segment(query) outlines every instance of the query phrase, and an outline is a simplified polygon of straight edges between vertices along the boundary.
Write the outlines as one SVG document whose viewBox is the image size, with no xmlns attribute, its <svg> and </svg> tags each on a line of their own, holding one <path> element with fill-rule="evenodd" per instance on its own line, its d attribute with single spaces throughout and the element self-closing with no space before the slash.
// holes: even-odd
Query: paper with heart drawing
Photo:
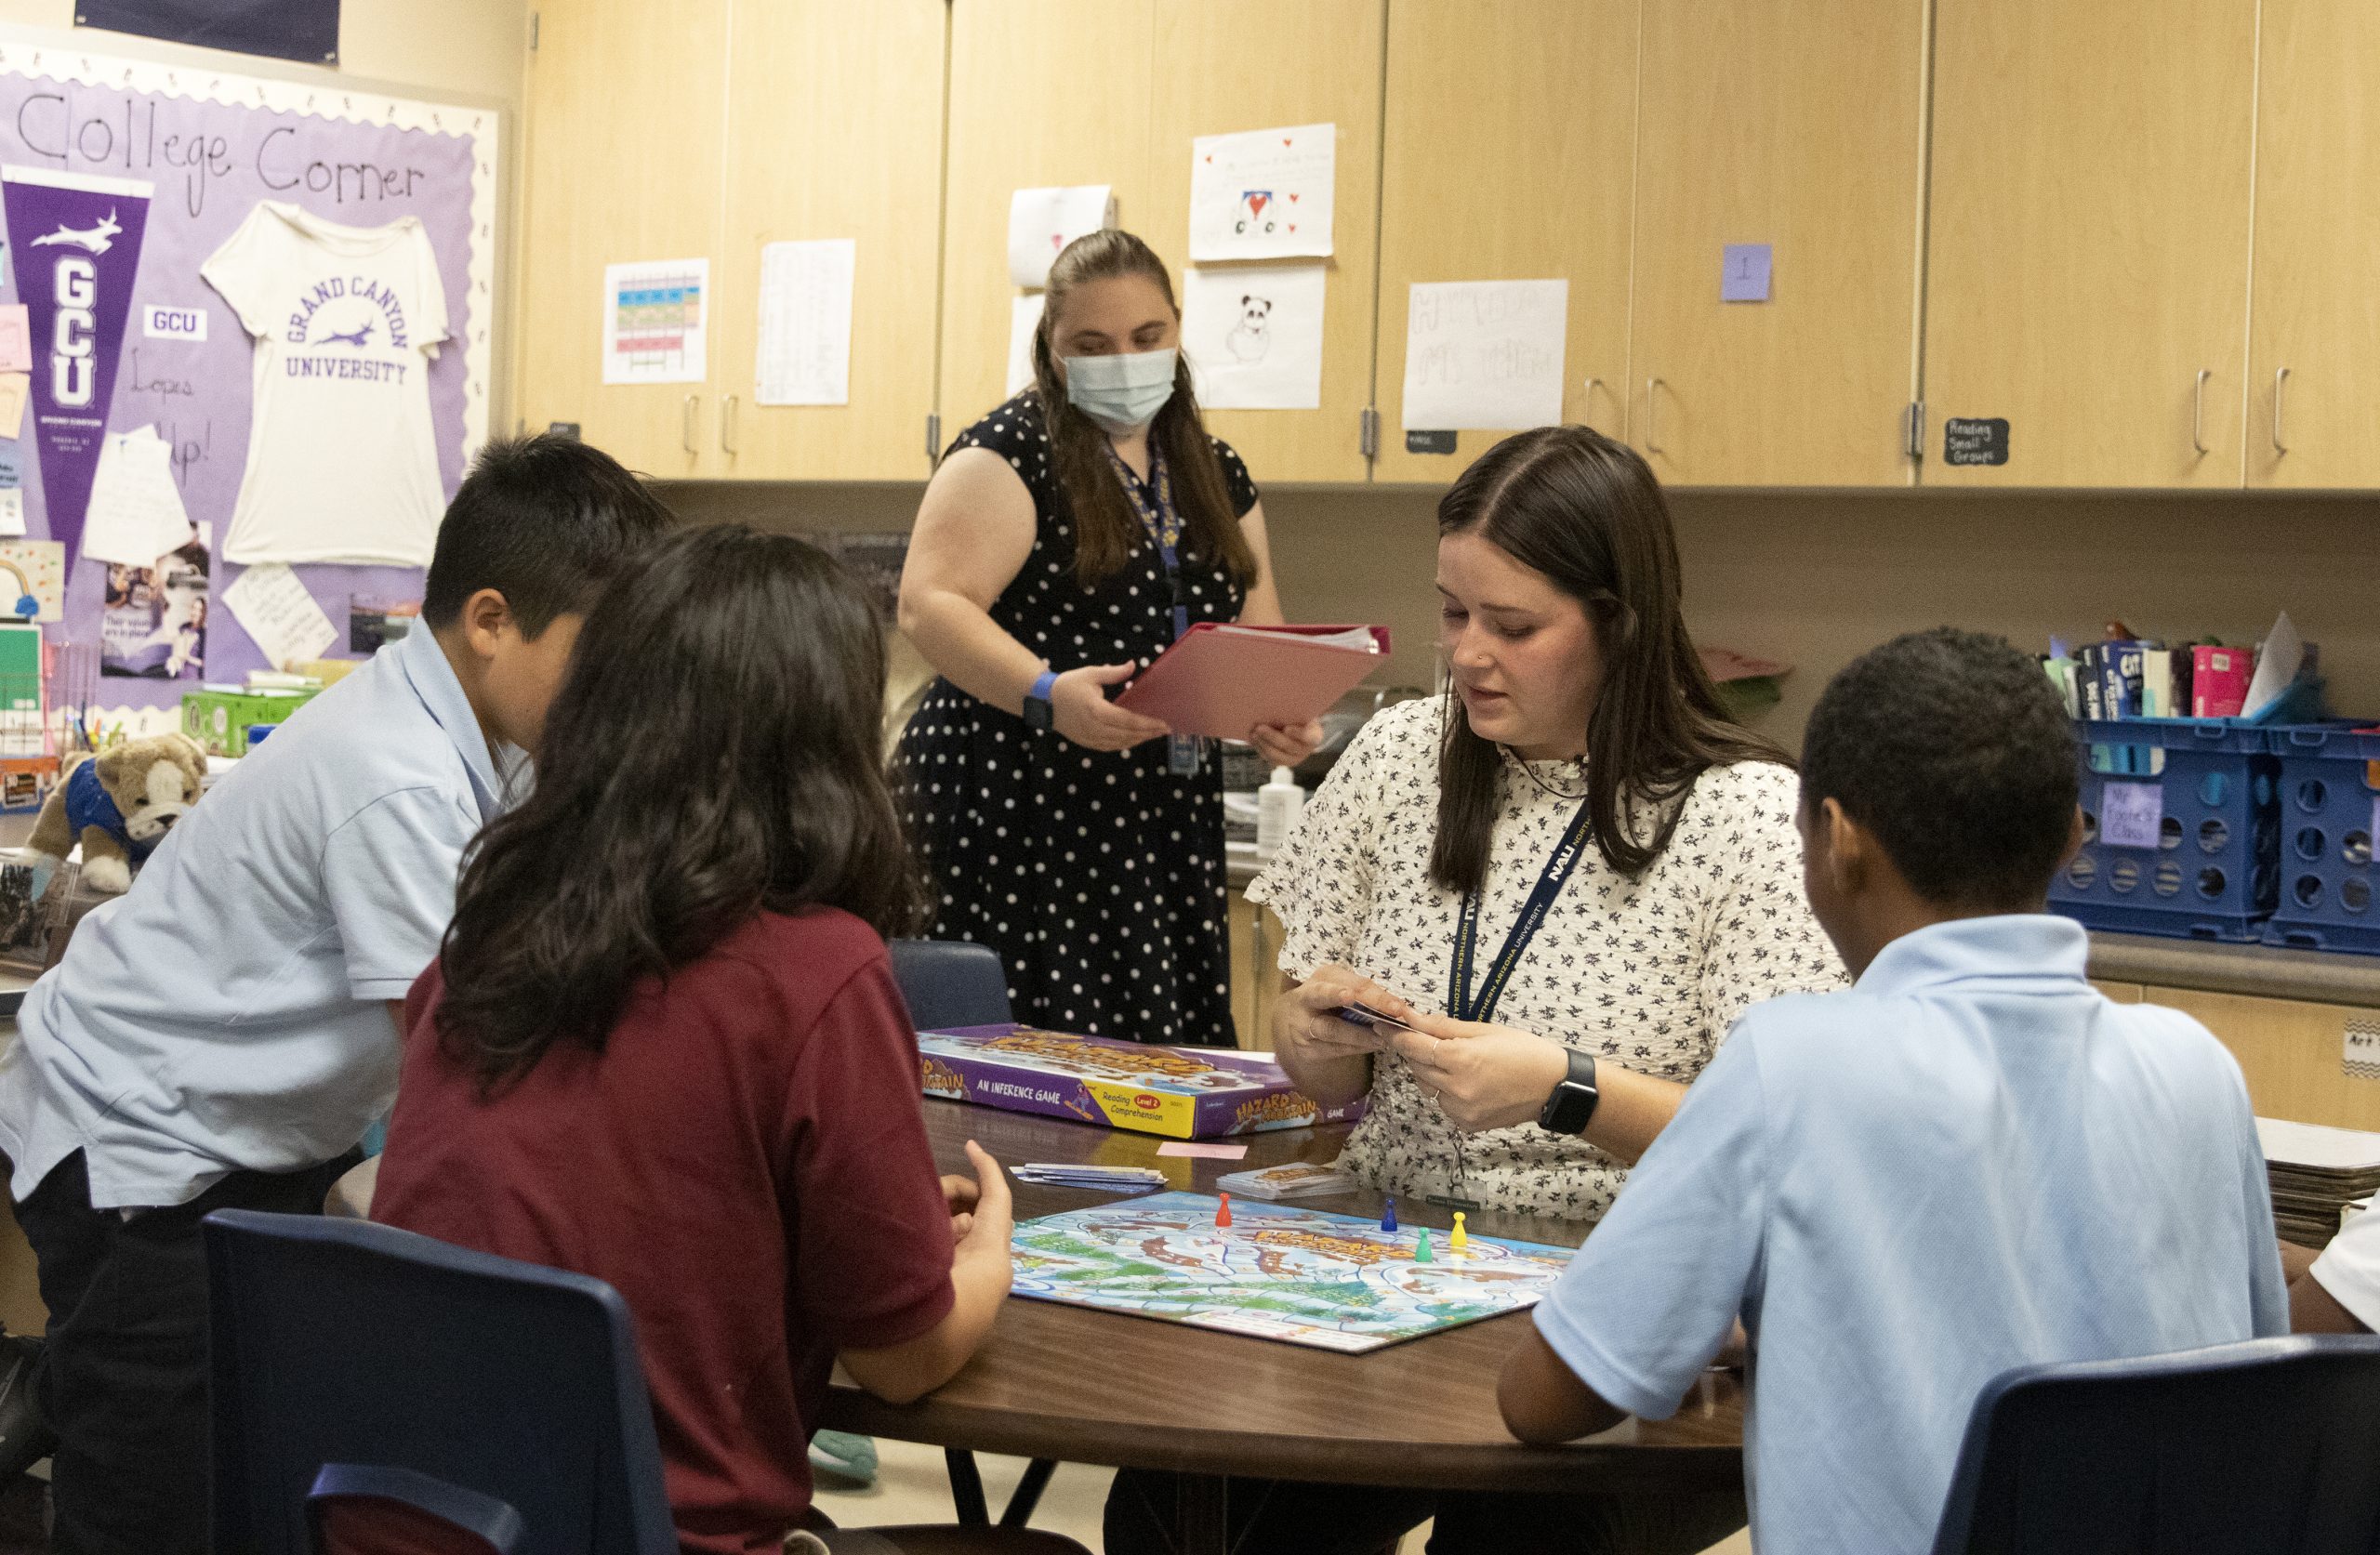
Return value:
<svg viewBox="0 0 2380 1555">
<path fill-rule="evenodd" d="M 1194 138 L 1190 217 L 1190 257 L 1195 261 L 1327 257 L 1332 254 L 1336 125 L 1323 124 Z"/>
<path fill-rule="evenodd" d="M 1037 289 L 1045 287 L 1051 264 L 1066 244 L 1093 231 L 1116 225 L 1116 207 L 1110 185 L 1022 189 L 1012 192 L 1009 224 L 1008 248 L 1011 281 L 1019 287 Z"/>
</svg>

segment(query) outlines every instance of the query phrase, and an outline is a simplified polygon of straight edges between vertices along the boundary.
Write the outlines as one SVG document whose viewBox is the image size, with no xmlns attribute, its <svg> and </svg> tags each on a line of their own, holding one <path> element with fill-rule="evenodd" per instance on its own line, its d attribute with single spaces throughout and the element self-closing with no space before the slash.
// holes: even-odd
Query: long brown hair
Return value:
<svg viewBox="0 0 2380 1555">
<path fill-rule="evenodd" d="M 1053 260 L 1033 347 L 1036 387 L 1051 439 L 1055 472 L 1069 504 L 1076 538 L 1076 574 L 1081 587 L 1091 589 L 1122 569 L 1144 533 L 1110 464 L 1107 434 L 1068 401 L 1058 373 L 1052 333 L 1073 290 L 1087 283 L 1130 276 L 1143 276 L 1157 284 L 1178 321 L 1179 311 L 1167 270 L 1144 242 L 1130 232 L 1103 229 L 1073 241 Z M 1150 426 L 1150 443 L 1164 463 L 1184 523 L 1185 550 L 1211 565 L 1221 565 L 1243 587 L 1255 578 L 1255 560 L 1238 524 L 1221 464 L 1197 411 L 1187 357 L 1177 358 L 1174 391 Z"/>
<path fill-rule="evenodd" d="M 761 911 L 787 912 L 813 903 L 843 908 L 890 935 L 915 924 L 921 902 L 919 880 L 879 770 L 877 744 L 885 669 L 877 610 L 840 565 L 803 541 L 734 525 L 683 532 L 661 544 L 596 601 L 544 727 L 533 794 L 483 832 L 469 857 L 439 958 L 445 988 L 435 1017 L 443 1049 L 492 1092 L 532 1069 L 557 1041 L 602 1051 L 639 981 L 688 965 Z"/>
<path fill-rule="evenodd" d="M 1474 532 L 1580 601 L 1593 623 L 1606 674 L 1586 729 L 1588 802 L 1593 839 L 1607 866 L 1626 876 L 1637 876 L 1665 850 L 1677 824 L 1683 797 L 1704 769 L 1739 760 L 1791 761 L 1780 748 L 1729 721 L 1682 620 L 1682 581 L 1673 522 L 1657 479 L 1633 451 L 1584 427 L 1554 427 L 1519 433 L 1495 445 L 1455 482 L 1438 507 L 1439 535 Z M 1438 821 L 1429 870 L 1435 883 L 1461 892 L 1476 890 L 1485 876 L 1503 765 L 1497 746 L 1470 729 L 1462 702 L 1449 685 L 1441 757 Z M 1655 817 L 1650 837 L 1638 835 L 1647 810 Z"/>
</svg>

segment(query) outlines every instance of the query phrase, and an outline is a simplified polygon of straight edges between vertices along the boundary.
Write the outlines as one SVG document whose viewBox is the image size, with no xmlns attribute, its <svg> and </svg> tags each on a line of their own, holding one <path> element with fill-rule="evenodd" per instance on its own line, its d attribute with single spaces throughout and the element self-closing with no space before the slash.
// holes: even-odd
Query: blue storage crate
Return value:
<svg viewBox="0 0 2380 1555">
<path fill-rule="evenodd" d="M 2269 754 L 2267 730 L 2232 721 L 2175 719 L 2075 722 L 2085 839 L 2074 861 L 2052 882 L 2050 907 L 2094 929 L 2241 942 L 2256 941 L 2279 897 L 2278 758 Z M 2110 783 L 2154 784 L 2162 794 L 2158 847 L 2114 846 L 2099 835 L 2104 789 Z"/>
<path fill-rule="evenodd" d="M 2372 863 L 2375 797 L 2369 763 L 2380 760 L 2380 735 L 2354 733 L 2347 724 L 2279 727 L 2268 731 L 2269 746 L 2279 760 L 2280 890 L 2277 906 L 2263 936 L 2268 944 L 2380 955 L 2380 911 L 2374 910 Z"/>
</svg>

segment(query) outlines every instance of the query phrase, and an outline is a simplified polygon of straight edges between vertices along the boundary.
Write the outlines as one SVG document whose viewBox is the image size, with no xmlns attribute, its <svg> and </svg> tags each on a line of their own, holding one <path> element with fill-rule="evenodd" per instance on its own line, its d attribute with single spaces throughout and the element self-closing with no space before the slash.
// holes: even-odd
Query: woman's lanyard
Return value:
<svg viewBox="0 0 2380 1555">
<path fill-rule="evenodd" d="M 1455 934 L 1448 988 L 1448 1009 L 1455 1020 L 1487 1022 L 1528 944 L 1542 923 L 1589 840 L 1592 826 L 1591 801 L 1584 800 L 1549 859 L 1487 975 L 1475 1002 L 1470 995 L 1480 904 L 1480 890 L 1474 890 L 1464 896 Z"/>
<path fill-rule="evenodd" d="M 1127 497 L 1160 556 L 1169 585 L 1174 640 L 1180 640 L 1189 627 L 1186 587 L 1179 566 L 1179 543 L 1183 527 L 1171 494 L 1170 475 L 1154 442 L 1149 445 L 1150 478 L 1144 485 L 1110 443 L 1106 447 Z M 1201 743 L 1197 736 L 1177 734 L 1169 738 L 1169 771 L 1180 776 L 1198 771 Z"/>
</svg>

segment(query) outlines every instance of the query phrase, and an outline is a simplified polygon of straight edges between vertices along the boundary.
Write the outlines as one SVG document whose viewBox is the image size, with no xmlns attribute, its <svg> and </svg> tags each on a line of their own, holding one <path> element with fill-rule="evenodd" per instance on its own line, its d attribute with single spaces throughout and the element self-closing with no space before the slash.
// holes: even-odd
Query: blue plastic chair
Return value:
<svg viewBox="0 0 2380 1555">
<path fill-rule="evenodd" d="M 2259 1555 L 2370 1555 L 2380 1550 L 2380 1337 L 2266 1338 L 2144 1359 L 2026 1366 L 2003 1373 L 1983 1388 L 1970 1417 L 1933 1551 L 1937 1555 L 2200 1555 L 2212 1551 L 2255 1551 Z"/>
<path fill-rule="evenodd" d="M 1003 965 L 993 948 L 971 942 L 896 939 L 888 942 L 892 970 L 917 1029 L 927 1031 L 1004 1022 L 1012 1020 Z"/>
<path fill-rule="evenodd" d="M 1002 962 L 993 948 L 972 942 L 896 939 L 887 943 L 894 977 L 916 1028 L 922 1031 L 1007 1022 L 1012 1019 Z M 976 1463 L 966 1449 L 951 1448 L 945 1451 L 957 1519 L 962 1525 L 980 1526 L 990 1522 L 988 1506 Z M 1031 1460 L 1001 1515 L 1001 1527 L 1025 1527 L 1055 1469 L 1052 1460 Z"/>
<path fill-rule="evenodd" d="M 210 1284 L 215 1548 L 247 1555 L 313 1555 L 315 1527 L 344 1498 L 379 1498 L 466 1530 L 503 1555 L 675 1555 L 679 1548 L 629 1312 L 623 1298 L 601 1280 L 464 1249 L 370 1221 L 222 1209 L 203 1222 Z"/>
</svg>

